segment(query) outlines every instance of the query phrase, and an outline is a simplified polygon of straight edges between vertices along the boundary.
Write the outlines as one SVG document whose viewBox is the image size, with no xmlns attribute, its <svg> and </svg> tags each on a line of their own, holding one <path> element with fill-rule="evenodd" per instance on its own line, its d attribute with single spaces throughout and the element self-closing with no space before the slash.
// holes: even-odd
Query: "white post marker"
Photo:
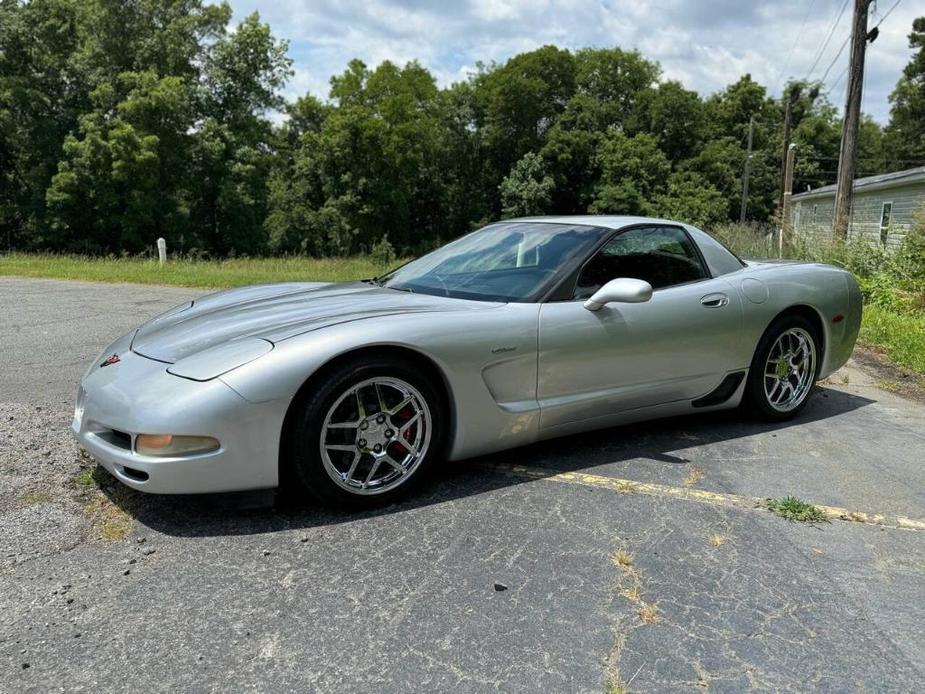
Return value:
<svg viewBox="0 0 925 694">
<path fill-rule="evenodd" d="M 165 239 L 161 237 L 157 239 L 157 244 L 159 260 L 159 265 L 162 266 L 166 263 L 166 243 Z"/>
</svg>

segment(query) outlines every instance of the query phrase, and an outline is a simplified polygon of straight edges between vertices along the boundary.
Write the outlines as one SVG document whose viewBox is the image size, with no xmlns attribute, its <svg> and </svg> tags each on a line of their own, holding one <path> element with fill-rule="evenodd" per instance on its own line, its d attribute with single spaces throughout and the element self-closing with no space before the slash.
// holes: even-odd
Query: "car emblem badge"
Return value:
<svg viewBox="0 0 925 694">
<path fill-rule="evenodd" d="M 110 356 L 100 364 L 100 368 L 120 362 L 120 359 L 117 353 Z"/>
</svg>

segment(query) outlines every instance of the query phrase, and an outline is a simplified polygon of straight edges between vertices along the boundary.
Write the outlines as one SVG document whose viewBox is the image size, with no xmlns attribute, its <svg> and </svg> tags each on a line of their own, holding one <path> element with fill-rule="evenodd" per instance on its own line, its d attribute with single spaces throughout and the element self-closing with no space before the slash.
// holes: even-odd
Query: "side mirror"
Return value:
<svg viewBox="0 0 925 694">
<path fill-rule="evenodd" d="M 584 308 L 590 311 L 596 311 L 600 309 L 606 304 L 611 302 L 630 303 L 641 303 L 651 300 L 653 289 L 649 283 L 642 280 L 630 278 L 617 278 L 606 283 L 584 303 Z"/>
</svg>

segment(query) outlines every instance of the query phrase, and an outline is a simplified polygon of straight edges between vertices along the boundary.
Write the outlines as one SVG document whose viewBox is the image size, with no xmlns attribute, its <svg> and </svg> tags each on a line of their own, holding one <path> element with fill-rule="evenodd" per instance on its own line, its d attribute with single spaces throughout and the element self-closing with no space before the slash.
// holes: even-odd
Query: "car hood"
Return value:
<svg viewBox="0 0 925 694">
<path fill-rule="evenodd" d="M 167 312 L 142 326 L 132 340 L 132 351 L 142 356 L 168 363 L 172 363 L 219 345 L 241 338 L 261 338 L 273 343 L 307 332 L 342 323 L 376 317 L 424 312 L 483 310 L 497 307 L 503 304 L 422 295 L 385 288 L 361 282 L 344 283 L 295 283 L 252 286 L 209 295 Z"/>
</svg>

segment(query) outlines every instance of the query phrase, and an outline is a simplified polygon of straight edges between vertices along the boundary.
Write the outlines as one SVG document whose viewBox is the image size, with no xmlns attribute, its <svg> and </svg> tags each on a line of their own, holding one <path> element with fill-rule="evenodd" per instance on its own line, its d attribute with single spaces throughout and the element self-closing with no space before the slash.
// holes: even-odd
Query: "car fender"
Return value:
<svg viewBox="0 0 925 694">
<path fill-rule="evenodd" d="M 540 304 L 510 303 L 476 311 L 375 317 L 327 327 L 280 341 L 271 352 L 220 377 L 222 381 L 248 401 L 256 403 L 277 400 L 291 402 L 305 382 L 334 359 L 357 350 L 379 347 L 398 347 L 411 350 L 430 360 L 443 374 L 455 421 L 450 458 L 468 457 L 496 447 L 501 438 L 511 447 L 535 440 L 539 408 L 536 398 L 537 340 L 537 320 Z"/>
</svg>

